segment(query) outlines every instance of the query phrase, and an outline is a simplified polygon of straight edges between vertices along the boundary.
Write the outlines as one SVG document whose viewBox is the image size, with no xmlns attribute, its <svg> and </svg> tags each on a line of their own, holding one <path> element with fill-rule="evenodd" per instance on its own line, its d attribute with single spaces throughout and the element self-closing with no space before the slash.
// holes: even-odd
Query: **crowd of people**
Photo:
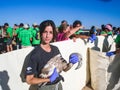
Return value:
<svg viewBox="0 0 120 90">
<path fill-rule="evenodd" d="M 25 24 L 21 23 L 19 25 L 15 24 L 14 25 L 13 27 L 9 26 L 9 23 L 4 23 L 4 25 L 1 25 L 0 28 L 0 53 L 3 53 L 19 49 L 33 46 L 34 47 L 38 46 L 39 45 L 41 40 L 40 35 L 40 29 L 41 29 L 37 23 L 33 23 L 31 27 L 29 24 Z M 81 38 L 83 39 L 88 38 L 91 42 L 91 43 L 95 40 L 97 35 L 107 36 L 110 35 L 119 35 L 120 33 L 120 27 L 115 27 L 110 24 L 105 25 L 101 25 L 101 28 L 97 28 L 96 26 L 91 26 L 91 28 L 89 30 L 89 34 L 87 35 L 84 34 L 85 27 L 83 27 L 82 22 L 79 20 L 75 20 L 71 26 L 66 20 L 63 20 L 59 23 L 61 24 L 57 27 L 56 28 L 57 33 L 56 34 L 56 38 L 53 40 L 57 42 L 57 41 L 61 41 L 65 40 L 72 39 L 75 41 L 76 38 Z"/>
</svg>

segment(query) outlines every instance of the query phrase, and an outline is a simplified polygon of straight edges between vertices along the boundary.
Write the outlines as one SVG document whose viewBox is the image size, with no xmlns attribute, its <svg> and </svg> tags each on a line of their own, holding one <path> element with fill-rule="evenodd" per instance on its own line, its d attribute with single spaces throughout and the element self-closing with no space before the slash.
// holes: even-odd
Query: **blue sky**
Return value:
<svg viewBox="0 0 120 90">
<path fill-rule="evenodd" d="M 67 20 L 69 24 L 71 24 L 75 21 L 73 20 L 80 20 L 82 23 L 86 28 L 90 28 L 93 24 L 94 25 L 100 28 L 101 24 L 105 24 L 109 23 L 116 27 L 120 26 L 120 11 L 119 7 L 120 3 L 120 0 L 0 0 L 0 12 L 1 10 L 0 17 L 0 25 L 2 25 L 6 22 L 8 22 L 12 27 L 14 23 L 18 24 L 22 22 L 25 23 L 29 23 L 30 25 L 35 22 L 39 23 L 44 20 L 49 19 L 53 20 L 55 22 L 56 26 L 60 25 L 61 21 L 63 20 Z"/>
</svg>

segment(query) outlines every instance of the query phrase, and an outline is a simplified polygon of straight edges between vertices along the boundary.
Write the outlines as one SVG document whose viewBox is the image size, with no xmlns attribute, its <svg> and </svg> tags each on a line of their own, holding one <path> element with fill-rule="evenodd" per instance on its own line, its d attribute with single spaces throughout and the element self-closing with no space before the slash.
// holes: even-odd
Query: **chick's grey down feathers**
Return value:
<svg viewBox="0 0 120 90">
<path fill-rule="evenodd" d="M 72 69 L 70 68 L 74 65 L 71 63 L 67 63 L 67 61 L 63 58 L 61 58 L 63 57 L 59 54 L 55 56 L 49 60 L 42 70 L 40 76 L 42 78 L 47 78 L 51 76 L 54 71 L 55 67 L 58 73 L 61 73 L 63 71 L 68 71 L 70 69 Z M 74 69 L 76 70 L 80 68 L 82 64 L 82 55 L 78 53 L 72 53 L 71 55 L 70 53 L 69 59 L 72 54 L 73 56 L 73 54 L 78 56 L 78 58 L 79 58 L 77 67 Z M 44 83 L 40 83 L 39 85 L 40 87 L 46 85 L 47 83 L 48 82 Z"/>
<path fill-rule="evenodd" d="M 63 58 L 62 57 L 60 54 L 58 55 L 57 55 L 50 59 L 47 64 L 46 64 L 42 70 L 42 74 L 41 72 L 40 77 L 45 78 L 49 77 L 51 74 L 52 76 L 52 74 L 54 70 L 54 68 L 56 68 L 58 73 L 61 73 L 63 71 L 68 71 L 70 69 L 72 69 L 70 68 L 74 65 L 71 63 L 67 63 L 67 61 Z M 78 57 L 79 58 L 77 68 L 76 66 L 75 70 L 80 68 L 80 67 L 82 63 L 82 58 L 81 54 L 77 53 L 74 53 L 70 54 L 70 56 L 74 54 L 76 54 Z"/>
</svg>

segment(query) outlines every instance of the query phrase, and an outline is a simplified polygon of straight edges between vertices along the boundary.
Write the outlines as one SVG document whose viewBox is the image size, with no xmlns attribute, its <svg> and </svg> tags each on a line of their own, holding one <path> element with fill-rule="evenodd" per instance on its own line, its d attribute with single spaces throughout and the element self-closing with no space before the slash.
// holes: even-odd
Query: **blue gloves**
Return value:
<svg viewBox="0 0 120 90">
<path fill-rule="evenodd" d="M 77 63 L 79 60 L 79 58 L 77 54 L 72 54 L 69 58 L 69 62 L 73 64 Z"/>
<path fill-rule="evenodd" d="M 89 39 L 91 42 L 92 44 L 96 39 L 96 35 L 94 34 L 93 33 Z"/>
<path fill-rule="evenodd" d="M 109 57 L 113 55 L 115 55 L 115 51 L 110 51 L 112 52 L 108 52 L 107 51 L 106 56 L 110 56 Z"/>
<path fill-rule="evenodd" d="M 57 71 L 56 72 L 56 68 L 55 67 L 53 74 L 49 77 L 51 78 L 49 78 L 51 83 L 55 81 L 58 76 L 59 78 L 59 75 Z"/>
</svg>

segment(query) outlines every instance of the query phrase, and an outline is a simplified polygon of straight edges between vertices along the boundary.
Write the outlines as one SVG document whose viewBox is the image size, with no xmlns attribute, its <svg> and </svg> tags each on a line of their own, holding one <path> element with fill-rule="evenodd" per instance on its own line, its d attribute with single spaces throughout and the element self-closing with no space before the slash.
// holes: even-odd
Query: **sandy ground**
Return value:
<svg viewBox="0 0 120 90">
<path fill-rule="evenodd" d="M 93 90 L 93 89 L 87 86 L 86 86 L 81 90 Z"/>
</svg>

